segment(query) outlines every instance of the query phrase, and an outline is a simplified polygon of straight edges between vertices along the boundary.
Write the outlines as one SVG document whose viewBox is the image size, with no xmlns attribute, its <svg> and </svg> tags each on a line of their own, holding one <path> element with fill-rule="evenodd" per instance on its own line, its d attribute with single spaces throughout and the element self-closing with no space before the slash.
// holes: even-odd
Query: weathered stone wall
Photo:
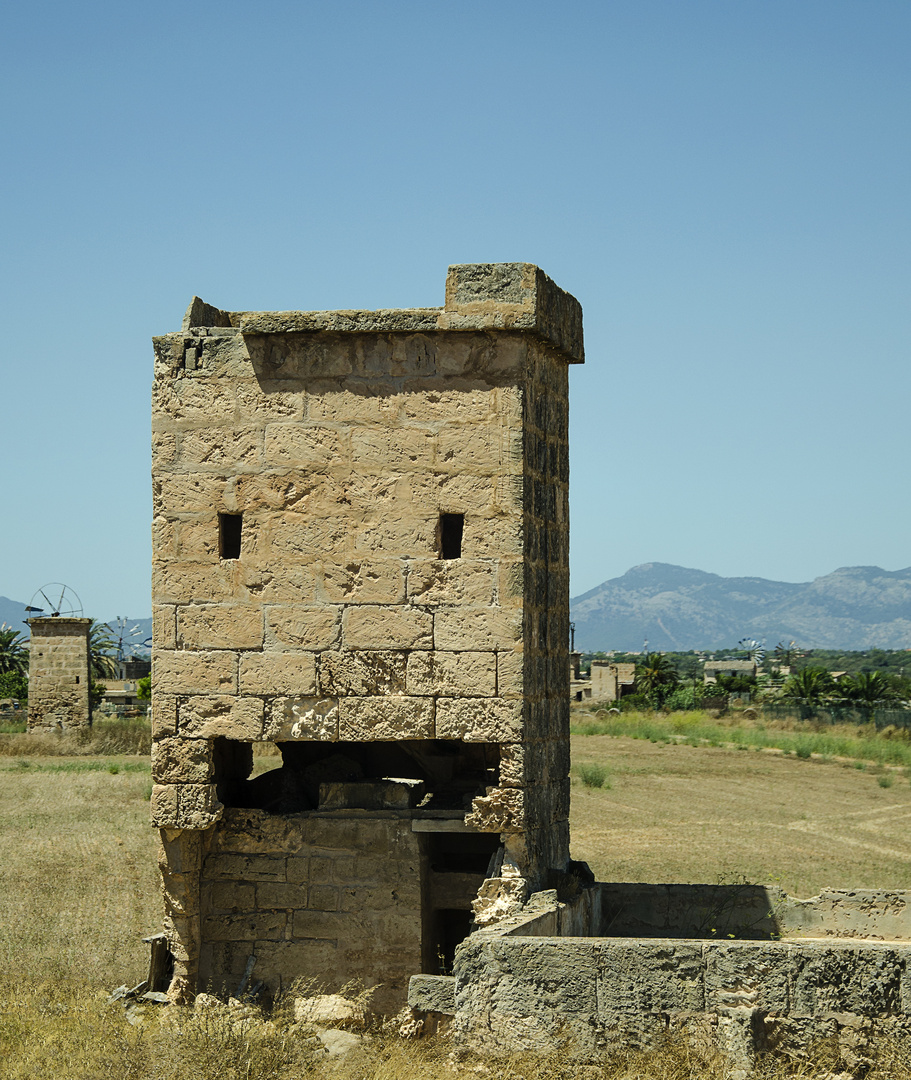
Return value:
<svg viewBox="0 0 911 1080">
<path fill-rule="evenodd" d="M 448 1016 L 455 1032 L 467 1043 L 496 1055 L 532 1048 L 549 1053 L 559 1046 L 593 1061 L 619 1041 L 636 1046 L 654 1044 L 671 1030 L 702 1045 L 714 1045 L 728 1056 L 733 1075 L 747 1076 L 760 1053 L 773 1049 L 800 1057 L 823 1038 L 836 1041 L 846 1059 L 861 1061 L 871 1038 L 911 1033 L 911 893 L 895 891 L 832 891 L 801 901 L 770 888 L 763 926 L 756 925 L 761 889 L 723 895 L 710 885 L 663 886 L 595 884 L 564 904 L 552 890 L 533 895 L 524 911 L 471 935 L 457 950 L 452 977 L 415 976 L 410 982 L 409 1003 L 418 1014 Z M 620 900 L 645 908 L 633 926 L 643 937 L 600 936 L 599 929 L 617 923 Z M 759 941 L 731 939 L 758 932 L 796 935 Z M 722 927 L 694 924 L 712 910 L 724 920 Z M 661 927 L 680 936 L 662 936 Z"/>
<path fill-rule="evenodd" d="M 411 974 L 422 969 L 421 891 L 425 880 L 418 834 L 412 833 L 410 821 L 393 815 L 278 817 L 258 811 L 230 811 L 220 828 L 210 833 L 202 864 L 200 913 L 202 924 L 201 982 L 227 980 L 232 991 L 240 981 L 251 953 L 256 955 L 255 977 L 279 989 L 290 973 L 318 973 L 340 985 L 353 980 L 372 983 L 379 965 L 386 973 L 374 1003 L 378 1009 L 399 1007 Z"/>
<path fill-rule="evenodd" d="M 359 764 L 369 769 L 364 744 L 408 742 L 431 789 L 440 778 L 419 743 L 495 747 L 497 755 L 457 816 L 474 832 L 500 835 L 506 848 L 488 893 L 522 897 L 568 861 L 568 561 L 567 363 L 582 362 L 579 304 L 527 263 L 450 268 L 445 308 L 382 312 L 226 313 L 194 300 L 181 332 L 157 339 L 153 410 L 154 822 L 164 830 L 218 830 L 224 797 L 211 740 L 358 744 Z M 210 924 L 198 921 L 173 931 L 187 957 L 182 974 L 192 985 Z M 455 555 L 448 526 L 456 515 L 463 518 Z M 455 769 L 478 772 L 470 754 Z"/>
<path fill-rule="evenodd" d="M 90 670 L 88 638 L 91 619 L 56 616 L 30 619 L 28 731 L 62 731 L 88 726 L 91 722 L 90 699 Z"/>
</svg>

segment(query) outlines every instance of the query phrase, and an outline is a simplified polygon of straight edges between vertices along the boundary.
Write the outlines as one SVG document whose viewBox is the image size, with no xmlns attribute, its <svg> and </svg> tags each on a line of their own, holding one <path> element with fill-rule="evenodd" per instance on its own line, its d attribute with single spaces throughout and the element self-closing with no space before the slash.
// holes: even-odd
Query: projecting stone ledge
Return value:
<svg viewBox="0 0 911 1080">
<path fill-rule="evenodd" d="M 558 349 L 569 363 L 584 363 L 584 353 L 581 304 L 571 295 L 557 286 L 539 267 L 526 263 L 452 265 L 448 270 L 444 308 L 321 311 L 225 312 L 194 297 L 184 319 L 184 330 L 200 327 L 236 327 L 246 337 L 278 334 L 329 331 L 340 333 L 415 333 L 437 331 L 515 330 L 532 332 Z"/>
</svg>

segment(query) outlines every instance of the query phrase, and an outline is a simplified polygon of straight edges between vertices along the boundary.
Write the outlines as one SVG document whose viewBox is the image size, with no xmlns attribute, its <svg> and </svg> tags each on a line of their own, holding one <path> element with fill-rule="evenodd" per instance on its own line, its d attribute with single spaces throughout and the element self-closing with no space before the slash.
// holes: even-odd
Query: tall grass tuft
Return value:
<svg viewBox="0 0 911 1080">
<path fill-rule="evenodd" d="M 580 779 L 585 787 L 594 788 L 610 788 L 609 772 L 608 768 L 603 765 L 596 763 L 582 763 L 577 766 L 577 771 Z"/>
</svg>

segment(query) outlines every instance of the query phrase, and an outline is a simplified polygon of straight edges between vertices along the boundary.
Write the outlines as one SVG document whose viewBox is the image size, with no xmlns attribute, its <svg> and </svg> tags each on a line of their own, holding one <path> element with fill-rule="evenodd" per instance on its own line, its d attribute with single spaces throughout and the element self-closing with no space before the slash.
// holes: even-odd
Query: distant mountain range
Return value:
<svg viewBox="0 0 911 1080">
<path fill-rule="evenodd" d="M 911 648 L 911 568 L 889 572 L 876 567 L 844 567 L 808 583 L 792 584 L 755 577 L 730 578 L 664 563 L 645 563 L 570 601 L 570 616 L 575 625 L 575 647 L 583 651 L 638 651 L 647 638 L 649 651 L 729 648 L 745 637 L 764 639 L 770 649 L 778 642 L 795 640 L 802 647 L 852 650 Z"/>
<path fill-rule="evenodd" d="M 142 643 L 151 638 L 152 628 L 152 618 L 134 619 L 128 621 L 124 638 L 125 651 L 129 653 L 148 653 L 148 647 L 143 647 Z M 25 623 L 28 614 L 25 610 L 26 602 L 13 600 L 0 595 L 0 625 L 5 624 L 29 637 L 29 628 Z M 108 623 L 114 642 L 118 642 L 120 632 L 115 618 Z M 137 631 L 132 634 L 127 633 L 135 627 Z"/>
</svg>

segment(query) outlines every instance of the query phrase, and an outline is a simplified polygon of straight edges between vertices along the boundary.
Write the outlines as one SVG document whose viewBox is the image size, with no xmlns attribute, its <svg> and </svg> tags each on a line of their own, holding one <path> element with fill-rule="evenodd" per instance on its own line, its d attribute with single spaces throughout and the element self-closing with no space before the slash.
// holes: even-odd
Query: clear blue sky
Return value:
<svg viewBox="0 0 911 1080">
<path fill-rule="evenodd" d="M 234 310 L 440 305 L 448 263 L 523 260 L 536 263 L 583 302 L 588 362 L 572 371 L 572 590 L 575 595 L 646 560 L 671 562 L 724 574 L 805 581 L 843 565 L 872 564 L 895 570 L 910 564 L 911 504 L 903 485 L 911 388 L 908 301 L 911 261 L 910 4 L 904 0 L 635 0 L 426 3 L 165 0 L 144 4 L 84 2 L 7 6 L 2 26 L 3 159 L 0 406 L 4 447 L 0 541 L 0 593 L 24 601 L 46 580 L 74 586 L 91 616 L 149 614 L 149 412 L 152 335 L 177 329 L 191 294 Z"/>
</svg>

